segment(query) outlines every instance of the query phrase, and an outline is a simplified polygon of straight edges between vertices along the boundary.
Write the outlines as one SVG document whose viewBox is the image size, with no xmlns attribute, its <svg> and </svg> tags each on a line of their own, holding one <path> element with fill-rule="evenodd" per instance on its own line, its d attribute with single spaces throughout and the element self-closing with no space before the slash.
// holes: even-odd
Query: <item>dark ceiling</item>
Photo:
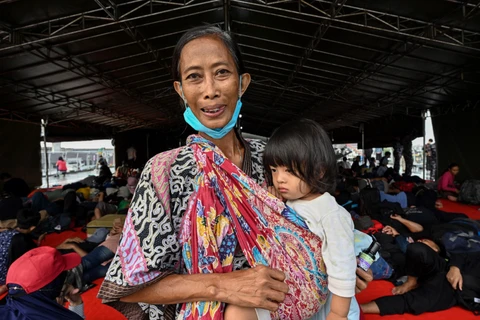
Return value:
<svg viewBox="0 0 480 320">
<path fill-rule="evenodd" d="M 245 132 L 268 136 L 274 128 L 289 120 L 304 117 L 315 119 L 328 130 L 348 139 L 350 135 L 358 135 L 358 127 L 362 122 L 373 128 L 391 128 L 389 123 L 402 118 L 401 128 L 418 123 L 423 110 L 435 108 L 448 112 L 476 107 L 480 100 L 480 0 L 381 0 L 225 0 L 221 1 L 93 0 L 0 0 L 0 118 L 39 123 L 40 119 L 48 117 L 49 124 L 66 132 L 110 136 L 115 132 L 143 128 L 180 132 L 185 128 L 177 94 L 173 91 L 170 66 L 174 45 L 184 31 L 193 26 L 206 23 L 216 24 L 233 32 L 241 47 L 248 70 L 254 81 L 245 95 L 242 123 Z"/>
</svg>

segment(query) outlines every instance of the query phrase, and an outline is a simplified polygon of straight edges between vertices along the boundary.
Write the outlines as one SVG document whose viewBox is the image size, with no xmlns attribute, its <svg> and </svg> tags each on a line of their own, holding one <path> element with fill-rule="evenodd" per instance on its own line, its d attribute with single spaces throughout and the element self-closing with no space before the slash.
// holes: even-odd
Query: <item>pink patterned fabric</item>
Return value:
<svg viewBox="0 0 480 320">
<path fill-rule="evenodd" d="M 132 286 L 144 284 L 156 278 L 161 274 L 159 271 L 149 270 L 143 253 L 141 244 L 132 219 L 132 215 L 128 214 L 125 222 L 121 244 L 122 251 L 119 251 L 122 269 L 126 282 Z M 158 198 L 161 202 L 166 212 L 170 213 L 170 194 L 168 181 L 170 168 L 180 149 L 175 149 L 168 152 L 162 153 L 155 157 L 152 167 L 153 175 L 152 174 L 153 184 Z"/>
<path fill-rule="evenodd" d="M 267 265 L 285 272 L 287 276 L 286 281 L 290 290 L 277 312 L 271 313 L 272 319 L 308 319 L 320 310 L 327 297 L 327 276 L 321 253 L 321 239 L 309 231 L 305 221 L 281 201 L 263 189 L 224 156 L 221 151 L 210 142 L 198 136 L 191 136 L 188 141 L 200 169 L 196 179 L 196 191 L 191 197 L 188 208 L 183 220 L 180 238 L 185 266 L 190 274 L 203 273 L 218 273 L 231 272 L 234 252 L 238 245 L 252 267 L 260 265 Z M 196 302 L 183 304 L 179 319 L 222 320 L 224 305 L 219 302 Z"/>
</svg>

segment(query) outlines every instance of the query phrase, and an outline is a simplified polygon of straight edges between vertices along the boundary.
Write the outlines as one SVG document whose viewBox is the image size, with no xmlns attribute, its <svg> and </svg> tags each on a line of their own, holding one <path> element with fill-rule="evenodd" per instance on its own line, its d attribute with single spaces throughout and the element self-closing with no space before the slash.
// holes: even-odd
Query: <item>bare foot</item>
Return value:
<svg viewBox="0 0 480 320">
<path fill-rule="evenodd" d="M 407 282 L 403 284 L 392 289 L 393 296 L 394 295 L 401 295 L 406 293 L 416 288 L 419 285 L 415 282 L 407 281 Z"/>
<path fill-rule="evenodd" d="M 458 198 L 457 200 L 457 197 L 453 196 L 448 196 L 448 198 L 447 196 L 448 200 L 455 202 L 457 202 Z"/>
</svg>

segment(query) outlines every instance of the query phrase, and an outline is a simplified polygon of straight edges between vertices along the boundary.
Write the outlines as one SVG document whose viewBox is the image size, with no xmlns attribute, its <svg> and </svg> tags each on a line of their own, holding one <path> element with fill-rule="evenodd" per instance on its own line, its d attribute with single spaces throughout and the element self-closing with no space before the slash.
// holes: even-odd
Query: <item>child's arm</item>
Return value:
<svg viewBox="0 0 480 320">
<path fill-rule="evenodd" d="M 327 320 L 334 320 L 347 319 L 350 307 L 351 298 L 347 298 L 338 296 L 334 294 L 332 296 L 331 306 L 330 311 L 327 317 Z"/>
</svg>

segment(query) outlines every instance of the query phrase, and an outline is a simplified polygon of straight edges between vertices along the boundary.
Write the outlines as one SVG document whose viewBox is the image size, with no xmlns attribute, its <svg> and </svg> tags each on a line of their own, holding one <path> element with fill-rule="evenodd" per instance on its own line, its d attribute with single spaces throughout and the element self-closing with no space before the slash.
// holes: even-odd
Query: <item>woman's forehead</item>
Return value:
<svg viewBox="0 0 480 320">
<path fill-rule="evenodd" d="M 234 65 L 234 60 L 226 45 L 218 37 L 212 36 L 205 36 L 193 40 L 187 43 L 182 50 L 180 61 L 180 70 L 181 72 L 188 68 L 195 67 L 205 68 L 215 64 L 221 63 Z"/>
</svg>

